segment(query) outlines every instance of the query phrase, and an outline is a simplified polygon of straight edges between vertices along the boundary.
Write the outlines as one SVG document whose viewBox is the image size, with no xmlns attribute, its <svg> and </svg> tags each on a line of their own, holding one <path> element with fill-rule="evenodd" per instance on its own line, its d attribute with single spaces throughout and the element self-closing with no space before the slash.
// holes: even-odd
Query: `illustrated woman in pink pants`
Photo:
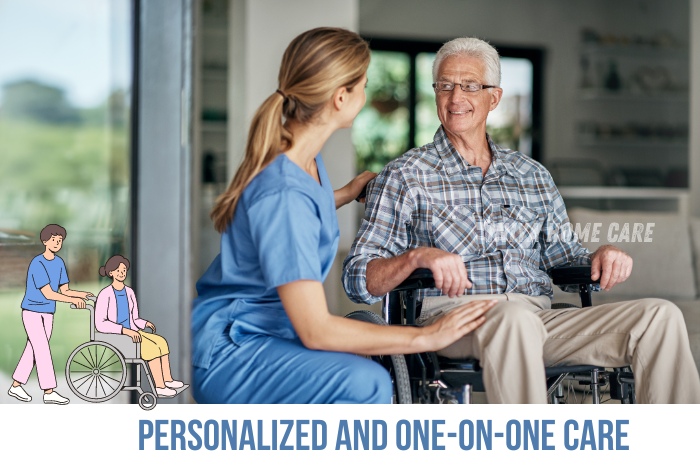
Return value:
<svg viewBox="0 0 700 467">
<path fill-rule="evenodd" d="M 64 261 L 56 253 L 61 249 L 63 241 L 66 237 L 66 230 L 57 224 L 49 224 L 40 232 L 40 239 L 45 246 L 45 251 L 32 260 L 28 269 L 25 295 L 22 302 L 22 318 L 28 339 L 25 349 L 13 374 L 13 383 L 8 391 L 9 395 L 23 402 L 29 402 L 33 399 L 23 389 L 22 384 L 26 384 L 33 368 L 36 363 L 39 385 L 44 390 L 43 403 L 66 405 L 70 401 L 53 390 L 57 386 L 49 344 L 57 301 L 74 304 L 78 308 L 85 308 L 85 299 L 93 295 L 88 292 L 70 290 L 68 286 L 69 281 Z"/>
</svg>

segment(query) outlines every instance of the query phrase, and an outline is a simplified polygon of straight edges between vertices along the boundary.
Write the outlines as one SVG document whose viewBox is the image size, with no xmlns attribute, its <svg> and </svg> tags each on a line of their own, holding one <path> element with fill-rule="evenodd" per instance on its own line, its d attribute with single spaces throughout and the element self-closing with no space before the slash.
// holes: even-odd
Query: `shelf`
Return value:
<svg viewBox="0 0 700 467">
<path fill-rule="evenodd" d="M 218 11 L 203 12 L 201 18 L 201 30 L 205 32 L 213 31 L 216 33 L 224 33 L 228 32 L 229 27 L 228 23 L 227 8 L 223 8 Z"/>
<path fill-rule="evenodd" d="M 648 148 L 673 148 L 682 149 L 688 147 L 688 141 L 671 141 L 647 139 L 597 139 L 580 137 L 577 142 L 580 146 L 599 147 L 622 148 L 635 148 L 635 149 L 647 147 Z"/>
<path fill-rule="evenodd" d="M 201 112 L 201 120 L 205 121 L 216 122 L 225 122 L 227 119 L 227 112 L 226 108 L 203 108 Z"/>
<path fill-rule="evenodd" d="M 204 27 L 201 32 L 204 35 L 223 37 L 225 37 L 228 35 L 228 31 L 229 30 L 224 27 Z"/>
<path fill-rule="evenodd" d="M 600 198 L 623 199 L 679 199 L 689 197 L 689 189 L 673 188 L 658 188 L 652 187 L 648 188 L 628 187 L 585 186 L 565 186 L 559 188 L 560 194 L 564 197 L 583 199 L 596 199 Z"/>
<path fill-rule="evenodd" d="M 613 201 L 627 200 L 634 201 L 675 201 L 675 211 L 681 214 L 687 213 L 690 193 L 688 189 L 676 188 L 613 187 L 599 186 L 573 187 L 560 186 L 559 191 L 564 200 L 599 200 L 608 202 Z"/>
<path fill-rule="evenodd" d="M 203 72 L 218 73 L 227 73 L 228 69 L 228 64 L 211 61 L 202 64 L 201 68 Z"/>
<path fill-rule="evenodd" d="M 641 58 L 670 59 L 677 60 L 684 59 L 689 60 L 689 49 L 684 47 L 675 47 L 671 46 L 665 47 L 660 46 L 628 45 L 612 44 L 608 45 L 598 44 L 586 44 L 581 47 L 581 53 L 589 55 L 600 55 L 631 58 Z"/>
<path fill-rule="evenodd" d="M 660 91 L 644 92 L 640 91 L 636 92 L 630 91 L 611 91 L 603 89 L 581 89 L 578 94 L 579 100 L 588 101 L 596 101 L 594 100 L 621 102 L 652 102 L 657 104 L 661 101 L 680 104 L 680 103 L 689 104 L 689 94 L 685 91 Z"/>
<path fill-rule="evenodd" d="M 228 81 L 228 74 L 226 69 L 208 67 L 203 67 L 201 75 L 202 80 L 223 81 Z"/>
<path fill-rule="evenodd" d="M 227 133 L 227 121 L 214 121 L 204 120 L 200 122 L 200 127 L 203 132 L 214 133 Z"/>
</svg>

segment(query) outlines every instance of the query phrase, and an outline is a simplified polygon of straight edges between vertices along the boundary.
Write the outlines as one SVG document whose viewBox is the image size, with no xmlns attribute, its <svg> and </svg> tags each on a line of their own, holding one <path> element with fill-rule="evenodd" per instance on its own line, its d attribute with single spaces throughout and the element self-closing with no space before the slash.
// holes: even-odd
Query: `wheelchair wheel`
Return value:
<svg viewBox="0 0 700 467">
<path fill-rule="evenodd" d="M 104 402 L 114 397 L 124 387 L 127 375 L 126 364 L 122 354 L 114 347 L 108 343 L 97 341 L 91 341 L 78 346 L 69 356 L 66 367 L 66 380 L 73 393 L 80 398 L 89 402 Z"/>
<path fill-rule="evenodd" d="M 408 370 L 404 355 L 388 355 L 370 356 L 368 357 L 380 364 L 389 371 L 392 381 L 394 390 L 395 402 L 401 404 L 412 404 L 412 398 L 410 380 Z M 346 317 L 360 321 L 381 325 L 386 325 L 383 319 L 371 311 L 364 310 L 360 310 L 349 313 Z"/>
<path fill-rule="evenodd" d="M 144 410 L 151 410 L 156 407 L 157 401 L 157 397 L 153 393 L 149 392 L 145 392 L 140 394 L 138 400 L 138 405 Z"/>
</svg>

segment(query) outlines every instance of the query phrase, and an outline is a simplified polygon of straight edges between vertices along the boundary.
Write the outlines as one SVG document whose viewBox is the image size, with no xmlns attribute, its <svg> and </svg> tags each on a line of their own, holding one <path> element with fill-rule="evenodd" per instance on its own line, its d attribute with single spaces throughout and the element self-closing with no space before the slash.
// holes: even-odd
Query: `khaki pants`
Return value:
<svg viewBox="0 0 700 467">
<path fill-rule="evenodd" d="M 478 329 L 438 353 L 451 358 L 473 357 L 480 359 L 488 403 L 546 403 L 546 382 L 544 366 L 587 364 L 610 368 L 630 365 L 634 373 L 637 403 L 700 403 L 700 378 L 691 353 L 682 313 L 673 303 L 660 299 L 644 299 L 600 305 L 584 308 L 552 309 L 549 297 L 532 297 L 520 294 L 482 295 L 455 297 L 429 297 L 424 300 L 419 325 L 430 324 L 442 314 L 468 301 L 486 299 L 499 299 L 499 303 L 488 312 L 486 322 Z"/>
</svg>

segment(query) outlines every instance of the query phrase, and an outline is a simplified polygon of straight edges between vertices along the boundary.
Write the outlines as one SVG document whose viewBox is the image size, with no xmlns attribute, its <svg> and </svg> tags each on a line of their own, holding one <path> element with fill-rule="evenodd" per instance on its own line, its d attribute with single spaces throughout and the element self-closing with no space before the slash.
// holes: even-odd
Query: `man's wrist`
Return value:
<svg viewBox="0 0 700 467">
<path fill-rule="evenodd" d="M 419 258 L 420 252 L 419 254 L 420 246 L 419 248 L 411 249 L 402 255 L 406 258 L 407 264 L 410 268 L 411 272 L 416 270 L 419 266 Z"/>
</svg>

